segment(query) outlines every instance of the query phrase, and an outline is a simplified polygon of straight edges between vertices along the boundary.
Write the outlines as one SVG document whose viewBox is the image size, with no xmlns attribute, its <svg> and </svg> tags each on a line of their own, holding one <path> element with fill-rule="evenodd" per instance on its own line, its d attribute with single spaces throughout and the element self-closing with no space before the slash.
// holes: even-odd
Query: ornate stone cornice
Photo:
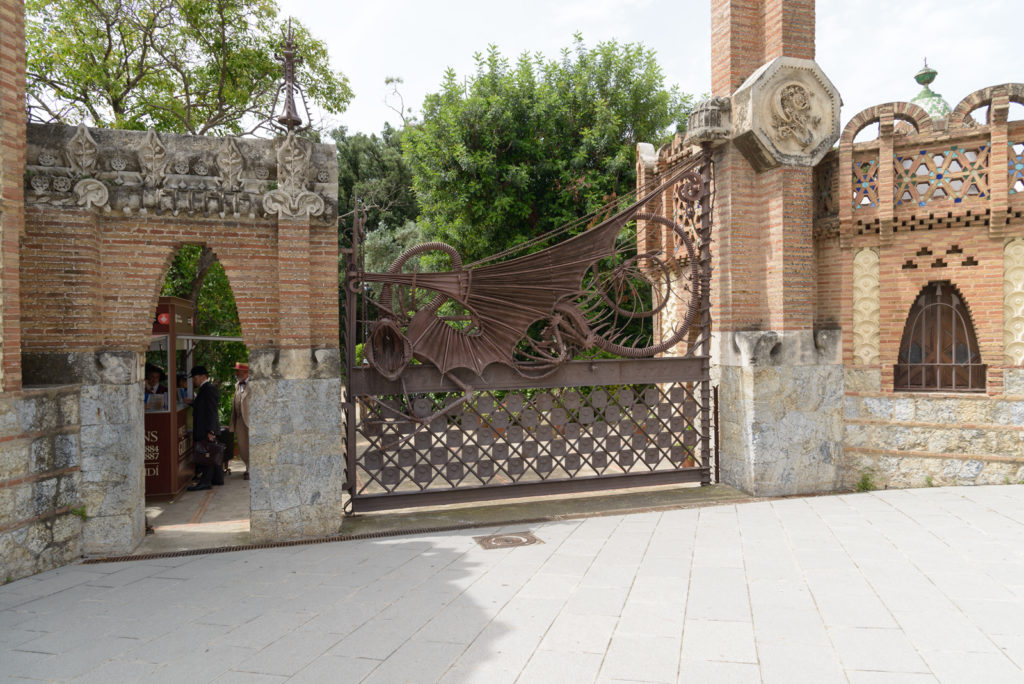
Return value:
<svg viewBox="0 0 1024 684">
<path fill-rule="evenodd" d="M 88 208 L 109 215 L 199 216 L 226 219 L 308 218 L 318 224 L 333 224 L 337 217 L 337 178 L 336 151 L 333 145 L 316 144 L 291 135 L 274 140 L 225 137 L 201 137 L 143 132 L 32 124 L 28 126 L 27 165 L 25 183 L 27 204 Z"/>
</svg>

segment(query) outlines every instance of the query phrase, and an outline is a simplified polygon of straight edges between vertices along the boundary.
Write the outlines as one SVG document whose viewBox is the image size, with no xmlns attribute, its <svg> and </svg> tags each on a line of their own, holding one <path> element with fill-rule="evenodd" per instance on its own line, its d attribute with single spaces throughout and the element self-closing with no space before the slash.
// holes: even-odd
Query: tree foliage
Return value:
<svg viewBox="0 0 1024 684">
<path fill-rule="evenodd" d="M 438 93 L 426 96 L 421 121 L 404 131 L 405 150 L 421 209 L 420 220 L 426 235 L 454 245 L 470 261 L 487 256 L 597 210 L 613 196 L 630 192 L 635 184 L 635 146 L 638 141 L 659 142 L 685 123 L 692 98 L 664 85 L 664 77 L 653 52 L 640 45 L 607 41 L 589 49 L 578 34 L 573 45 L 553 61 L 525 53 L 513 64 L 492 45 L 485 55 L 476 55 L 477 73 L 464 81 L 449 69 Z"/>
<path fill-rule="evenodd" d="M 27 88 L 31 119 L 45 122 L 78 123 L 84 121 L 100 127 L 146 129 L 193 134 L 241 134 L 259 129 L 271 113 L 282 69 L 273 54 L 280 49 L 282 23 L 274 0 L 26 0 Z M 329 67 L 326 45 L 297 22 L 292 22 L 299 54 L 304 59 L 297 76 L 312 100 L 327 113 L 342 112 L 353 96 L 346 78 Z"/>
<path fill-rule="evenodd" d="M 357 133 L 350 136 L 344 127 L 331 132 L 338 150 L 339 214 L 345 215 L 354 209 L 356 196 L 367 211 L 367 230 L 375 230 L 382 227 L 394 229 L 400 228 L 417 216 L 418 207 L 412 187 L 412 172 L 403 157 L 401 141 L 402 131 L 386 123 L 381 135 Z"/>
<path fill-rule="evenodd" d="M 179 251 L 168 272 L 161 294 L 189 299 L 194 295 L 193 306 L 197 313 L 196 334 L 241 337 L 241 327 L 232 290 L 224 269 L 214 257 L 204 269 L 200 263 L 206 254 L 213 254 L 209 249 L 196 245 L 185 245 Z M 237 342 L 216 342 L 200 341 L 197 345 L 191 365 L 206 365 L 210 370 L 212 380 L 220 384 L 221 401 L 220 412 L 222 422 L 226 423 L 230 414 L 231 398 L 233 394 L 234 364 L 239 361 L 247 361 L 248 354 L 244 344 Z M 203 275 L 201 279 L 202 288 L 195 286 L 196 275 L 200 271 Z M 183 372 L 189 369 L 178 369 Z"/>
</svg>

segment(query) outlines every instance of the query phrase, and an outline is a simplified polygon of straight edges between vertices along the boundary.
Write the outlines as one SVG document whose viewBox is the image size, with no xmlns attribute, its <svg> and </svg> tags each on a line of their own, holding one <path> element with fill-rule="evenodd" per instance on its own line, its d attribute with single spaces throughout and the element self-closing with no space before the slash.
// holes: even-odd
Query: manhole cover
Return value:
<svg viewBox="0 0 1024 684">
<path fill-rule="evenodd" d="M 523 532 L 505 533 L 483 536 L 474 537 L 474 540 L 484 549 L 494 549 L 515 547 L 543 543 L 542 540 L 538 539 L 533 532 Z"/>
</svg>

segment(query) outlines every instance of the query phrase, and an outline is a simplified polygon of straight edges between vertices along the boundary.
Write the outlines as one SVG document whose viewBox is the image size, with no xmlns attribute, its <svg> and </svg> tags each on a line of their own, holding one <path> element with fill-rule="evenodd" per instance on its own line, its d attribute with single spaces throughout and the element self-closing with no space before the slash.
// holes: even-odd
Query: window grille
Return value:
<svg viewBox="0 0 1024 684">
<path fill-rule="evenodd" d="M 982 364 L 976 336 L 965 305 L 960 295 L 949 281 L 930 283 L 923 289 L 910 310 L 901 340 L 893 385 L 896 390 L 922 391 L 983 391 L 985 387 L 986 364 Z"/>
</svg>

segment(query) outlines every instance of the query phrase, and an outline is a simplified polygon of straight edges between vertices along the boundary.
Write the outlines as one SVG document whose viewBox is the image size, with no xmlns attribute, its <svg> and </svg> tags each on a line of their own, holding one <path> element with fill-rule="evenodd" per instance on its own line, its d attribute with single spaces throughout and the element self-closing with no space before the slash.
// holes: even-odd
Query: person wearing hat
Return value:
<svg viewBox="0 0 1024 684">
<path fill-rule="evenodd" d="M 245 463 L 245 472 L 243 477 L 246 481 L 250 478 L 249 467 L 249 401 L 248 382 L 249 368 L 247 363 L 235 363 L 236 385 L 235 392 L 232 402 L 231 418 L 229 424 L 229 430 L 236 436 L 238 447 L 237 456 Z"/>
<path fill-rule="evenodd" d="M 197 365 L 192 368 L 190 375 L 196 388 L 193 403 L 193 442 L 197 445 L 200 441 L 213 442 L 219 429 L 219 419 L 218 414 L 219 394 L 215 385 L 211 382 L 205 366 Z M 214 485 L 224 485 L 222 467 L 203 464 L 197 458 L 196 467 L 199 482 L 188 488 L 189 491 L 208 490 Z"/>
</svg>

